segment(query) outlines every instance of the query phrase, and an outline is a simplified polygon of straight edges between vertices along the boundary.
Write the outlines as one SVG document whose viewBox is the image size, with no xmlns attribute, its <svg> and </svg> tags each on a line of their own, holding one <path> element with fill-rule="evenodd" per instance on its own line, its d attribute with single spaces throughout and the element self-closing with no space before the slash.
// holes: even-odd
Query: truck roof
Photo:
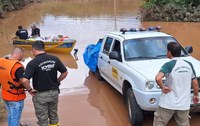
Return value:
<svg viewBox="0 0 200 126">
<path fill-rule="evenodd" d="M 162 32 L 154 31 L 128 31 L 126 32 L 110 32 L 109 35 L 114 36 L 119 36 L 124 38 L 125 39 L 131 39 L 142 38 L 153 37 L 157 37 L 172 36 L 170 35 Z"/>
</svg>

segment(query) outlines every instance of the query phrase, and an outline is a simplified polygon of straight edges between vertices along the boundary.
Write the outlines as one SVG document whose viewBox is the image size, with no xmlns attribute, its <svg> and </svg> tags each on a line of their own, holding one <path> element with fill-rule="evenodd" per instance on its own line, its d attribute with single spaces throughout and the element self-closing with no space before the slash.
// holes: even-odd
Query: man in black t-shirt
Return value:
<svg viewBox="0 0 200 126">
<path fill-rule="evenodd" d="M 31 27 L 32 30 L 31 37 L 35 38 L 33 37 L 40 37 L 40 29 L 35 26 L 37 25 L 33 24 Z"/>
<path fill-rule="evenodd" d="M 35 57 L 35 58 L 28 63 L 26 69 L 24 73 L 23 83 L 26 89 L 32 94 L 33 98 L 34 108 L 35 106 L 35 112 L 38 120 L 37 124 L 41 126 L 45 126 L 52 125 L 57 126 L 59 125 L 59 121 L 57 113 L 58 100 L 59 88 L 60 83 L 67 75 L 67 70 L 66 68 L 60 60 L 55 56 L 49 55 L 45 53 L 44 48 L 44 43 L 41 41 L 37 41 L 32 44 L 32 52 Z M 32 77 L 33 85 L 34 90 L 30 87 L 30 83 L 29 81 Z M 57 79 L 57 74 L 58 70 L 61 73 Z"/>
<path fill-rule="evenodd" d="M 18 31 L 14 34 L 21 39 L 28 39 L 28 32 L 25 28 L 24 30 L 22 26 L 18 26 Z"/>
</svg>

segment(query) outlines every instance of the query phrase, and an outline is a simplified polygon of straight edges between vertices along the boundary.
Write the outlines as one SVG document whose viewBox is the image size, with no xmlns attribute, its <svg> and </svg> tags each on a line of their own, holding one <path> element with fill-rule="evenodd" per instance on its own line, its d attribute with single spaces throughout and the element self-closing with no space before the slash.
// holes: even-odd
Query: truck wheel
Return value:
<svg viewBox="0 0 200 126">
<path fill-rule="evenodd" d="M 100 73 L 98 68 L 95 73 L 96 76 L 99 81 L 102 81 L 103 79 L 103 78 Z"/>
<path fill-rule="evenodd" d="M 131 88 L 130 87 L 127 91 L 127 99 L 126 97 L 128 110 L 129 115 L 129 119 L 132 125 L 135 126 L 140 126 L 142 125 L 143 117 L 143 111 L 138 104 L 135 97 L 133 92 Z"/>
</svg>

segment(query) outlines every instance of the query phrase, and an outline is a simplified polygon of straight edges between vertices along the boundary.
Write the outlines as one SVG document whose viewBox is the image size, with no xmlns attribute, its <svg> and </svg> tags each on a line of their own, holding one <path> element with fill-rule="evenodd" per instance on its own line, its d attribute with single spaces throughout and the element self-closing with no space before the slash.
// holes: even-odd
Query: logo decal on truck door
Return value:
<svg viewBox="0 0 200 126">
<path fill-rule="evenodd" d="M 112 76 L 116 79 L 118 80 L 118 70 L 116 68 L 112 67 Z"/>
</svg>

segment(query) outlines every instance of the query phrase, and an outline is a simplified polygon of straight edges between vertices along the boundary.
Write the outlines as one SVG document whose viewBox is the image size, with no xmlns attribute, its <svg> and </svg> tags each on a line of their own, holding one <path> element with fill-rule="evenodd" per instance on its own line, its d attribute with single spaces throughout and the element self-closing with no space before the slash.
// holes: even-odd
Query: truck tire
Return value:
<svg viewBox="0 0 200 126">
<path fill-rule="evenodd" d="M 127 99 L 126 97 L 128 110 L 129 115 L 129 119 L 132 125 L 135 126 L 141 126 L 143 121 L 143 111 L 138 104 L 135 97 L 133 92 L 131 88 L 130 87 L 127 91 L 127 97 L 126 95 Z"/>
<path fill-rule="evenodd" d="M 99 81 L 103 81 L 104 80 L 99 71 L 99 69 L 97 69 L 95 73 L 96 76 Z"/>
</svg>

